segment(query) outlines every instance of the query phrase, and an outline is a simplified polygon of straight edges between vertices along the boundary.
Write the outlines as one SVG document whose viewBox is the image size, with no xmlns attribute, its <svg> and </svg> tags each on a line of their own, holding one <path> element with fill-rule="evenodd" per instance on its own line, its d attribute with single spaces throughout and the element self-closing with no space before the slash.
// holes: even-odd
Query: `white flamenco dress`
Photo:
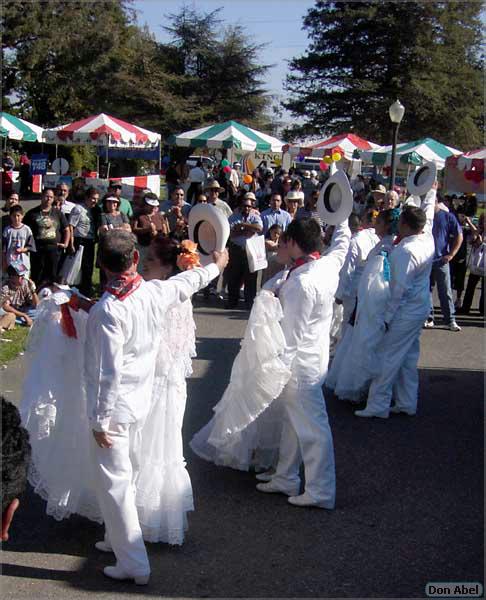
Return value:
<svg viewBox="0 0 486 600">
<path fill-rule="evenodd" d="M 162 326 L 162 336 L 156 366 L 151 408 L 141 433 L 141 443 L 138 449 L 139 472 L 135 482 L 136 488 L 136 501 L 139 518 L 144 540 L 151 542 L 164 542 L 174 545 L 182 545 L 187 525 L 187 512 L 194 510 L 192 488 L 183 453 L 182 429 L 187 395 L 186 378 L 192 374 L 192 358 L 196 356 L 195 345 L 195 327 L 191 300 L 187 301 L 169 310 Z"/>
<path fill-rule="evenodd" d="M 334 394 L 341 399 L 353 402 L 360 402 L 367 391 L 371 380 L 380 373 L 382 361 L 381 343 L 385 332 L 383 317 L 390 295 L 389 283 L 390 273 L 387 253 L 380 244 L 370 255 L 360 281 L 358 289 L 358 299 L 354 326 L 348 325 L 345 330 L 344 336 L 338 346 L 326 382 L 326 386 L 334 390 Z"/>
<path fill-rule="evenodd" d="M 84 356 L 83 350 L 87 318 L 87 314 L 81 310 L 77 312 L 69 310 L 73 320 L 77 337 L 68 337 L 61 326 L 61 304 L 68 303 L 70 290 L 58 290 L 39 303 L 37 317 L 29 335 L 26 352 L 27 374 L 24 384 L 20 410 L 23 424 L 29 432 L 32 451 L 29 480 L 34 489 L 47 503 L 46 512 L 57 520 L 62 520 L 73 514 L 78 514 L 101 523 L 102 519 L 97 503 L 93 485 L 89 455 L 90 428 L 87 416 L 86 397 L 82 379 Z"/>
<path fill-rule="evenodd" d="M 214 415 L 210 422 L 195 435 L 190 443 L 192 450 L 200 457 L 216 464 L 240 470 L 259 469 L 266 469 L 276 464 L 281 431 L 281 409 L 278 402 L 274 402 L 281 393 L 290 378 L 291 372 L 282 359 L 285 343 L 285 339 L 280 324 L 283 314 L 282 308 L 277 297 L 270 291 L 262 290 L 255 300 L 247 325 L 240 351 L 233 364 L 230 381 L 221 400 L 213 409 Z"/>
</svg>

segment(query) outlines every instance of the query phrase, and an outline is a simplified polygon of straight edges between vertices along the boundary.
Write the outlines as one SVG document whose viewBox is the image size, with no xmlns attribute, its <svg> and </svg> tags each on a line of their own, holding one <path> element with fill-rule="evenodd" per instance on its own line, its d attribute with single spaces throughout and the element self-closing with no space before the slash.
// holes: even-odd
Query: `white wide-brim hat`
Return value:
<svg viewBox="0 0 486 600">
<path fill-rule="evenodd" d="M 338 170 L 330 177 L 320 191 L 317 206 L 317 210 L 322 221 L 330 225 L 336 225 L 346 220 L 353 210 L 353 193 L 346 175 L 343 171 Z"/>
<path fill-rule="evenodd" d="M 423 166 L 419 167 L 415 172 L 411 173 L 407 181 L 407 188 L 410 194 L 418 196 L 425 195 L 432 187 L 436 179 L 437 173 L 437 167 L 435 162 L 426 162 Z"/>
<path fill-rule="evenodd" d="M 215 251 L 222 252 L 225 248 L 230 232 L 229 222 L 226 216 L 217 208 L 209 204 L 197 204 L 190 210 L 188 220 L 189 238 L 197 244 L 200 255 L 200 261 L 202 265 L 206 265 L 212 262 L 212 253 Z"/>
</svg>

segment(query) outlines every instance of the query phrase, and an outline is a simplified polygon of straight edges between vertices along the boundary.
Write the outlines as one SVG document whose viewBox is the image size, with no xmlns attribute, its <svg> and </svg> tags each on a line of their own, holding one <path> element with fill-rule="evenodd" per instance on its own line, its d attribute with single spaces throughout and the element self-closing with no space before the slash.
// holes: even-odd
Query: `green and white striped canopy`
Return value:
<svg viewBox="0 0 486 600">
<path fill-rule="evenodd" d="M 462 154 L 460 150 L 445 145 L 431 138 L 426 138 L 416 141 L 398 144 L 396 150 L 396 160 L 405 165 L 420 165 L 426 162 L 434 162 L 439 170 L 444 168 L 446 159 L 450 156 Z M 391 165 L 392 145 L 377 148 L 369 151 L 365 151 L 361 153 L 361 159 L 366 163 L 370 163 L 377 166 L 387 166 Z"/>
<path fill-rule="evenodd" d="M 36 142 L 42 142 L 43 128 L 28 122 L 24 120 L 4 112 L 1 112 L 0 125 L 0 137 L 21 141 Z"/>
<path fill-rule="evenodd" d="M 170 136 L 167 141 L 168 144 L 182 147 L 198 148 L 203 147 L 215 149 L 228 149 L 233 148 L 245 151 L 276 152 L 282 152 L 282 148 L 286 143 L 273 137 L 250 128 L 235 121 L 227 121 L 227 122 L 213 125 L 175 135 Z"/>
</svg>

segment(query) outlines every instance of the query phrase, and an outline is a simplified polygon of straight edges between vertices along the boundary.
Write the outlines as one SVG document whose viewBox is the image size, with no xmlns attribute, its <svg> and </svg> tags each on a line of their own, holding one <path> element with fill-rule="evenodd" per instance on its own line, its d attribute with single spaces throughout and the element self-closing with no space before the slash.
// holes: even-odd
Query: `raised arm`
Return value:
<svg viewBox="0 0 486 600">
<path fill-rule="evenodd" d="M 351 233 L 348 225 L 348 221 L 347 219 L 335 227 L 329 251 L 326 255 L 326 258 L 330 259 L 335 262 L 338 269 L 342 267 L 346 258 L 351 238 Z"/>
<path fill-rule="evenodd" d="M 432 231 L 434 218 L 434 211 L 436 200 L 436 187 L 433 187 L 425 196 L 425 197 L 421 204 L 421 209 L 425 212 L 426 216 L 426 223 L 423 231 L 425 234 L 432 235 Z"/>
</svg>

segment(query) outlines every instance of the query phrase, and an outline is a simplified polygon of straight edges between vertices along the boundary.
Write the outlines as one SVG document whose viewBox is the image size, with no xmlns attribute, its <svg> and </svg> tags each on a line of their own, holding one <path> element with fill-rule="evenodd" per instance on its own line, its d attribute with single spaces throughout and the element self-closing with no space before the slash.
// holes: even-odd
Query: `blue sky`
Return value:
<svg viewBox="0 0 486 600">
<path fill-rule="evenodd" d="M 184 4 L 206 12 L 221 8 L 220 18 L 227 24 L 238 24 L 243 26 L 251 40 L 257 44 L 266 43 L 267 47 L 262 51 L 261 64 L 275 64 L 268 74 L 267 90 L 281 98 L 284 96 L 283 83 L 287 70 L 287 61 L 304 52 L 308 44 L 306 32 L 302 31 L 302 18 L 314 4 L 314 0 L 225 0 L 173 0 L 137 0 L 132 4 L 138 13 L 138 22 L 142 24 L 146 23 L 159 41 L 168 41 L 169 37 L 163 28 L 166 15 L 177 13 Z"/>
</svg>

